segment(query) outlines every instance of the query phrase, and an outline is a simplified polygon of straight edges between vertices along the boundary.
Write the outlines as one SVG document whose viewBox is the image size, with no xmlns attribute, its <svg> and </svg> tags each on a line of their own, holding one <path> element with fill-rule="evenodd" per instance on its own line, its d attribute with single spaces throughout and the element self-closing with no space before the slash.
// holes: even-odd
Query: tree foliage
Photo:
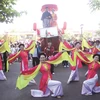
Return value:
<svg viewBox="0 0 100 100">
<path fill-rule="evenodd" d="M 23 12 L 18 12 L 18 11 L 14 9 L 14 5 L 16 5 L 17 0 L 0 0 L 0 22 L 12 23 L 15 16 L 16 17 L 17 17 L 21 15 L 22 13 Z"/>
<path fill-rule="evenodd" d="M 92 38 L 92 33 L 90 32 L 84 32 L 83 35 L 84 38 L 89 39 L 87 38 Z"/>
<path fill-rule="evenodd" d="M 100 10 L 100 0 L 89 0 L 89 5 L 92 11 L 99 10 Z"/>
<path fill-rule="evenodd" d="M 100 30 L 97 30 L 96 33 L 96 35 L 100 36 Z"/>
</svg>

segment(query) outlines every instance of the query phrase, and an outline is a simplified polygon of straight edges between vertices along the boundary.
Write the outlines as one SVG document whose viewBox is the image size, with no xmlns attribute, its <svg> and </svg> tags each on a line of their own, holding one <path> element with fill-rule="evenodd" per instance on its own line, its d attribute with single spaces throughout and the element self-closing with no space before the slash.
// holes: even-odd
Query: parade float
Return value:
<svg viewBox="0 0 100 100">
<path fill-rule="evenodd" d="M 66 30 L 66 23 L 65 21 L 62 28 L 60 28 L 58 27 L 57 20 L 57 15 L 56 17 L 56 22 L 54 21 L 50 27 L 44 28 L 39 28 L 37 27 L 37 23 L 34 23 L 33 26 L 33 30 L 37 33 L 37 37 L 38 37 L 40 42 L 41 42 L 42 51 L 43 51 L 45 47 L 46 47 L 48 42 L 52 42 L 53 45 L 55 49 L 55 52 L 57 52 L 59 47 L 60 40 L 62 36 L 63 33 L 64 35 L 64 30 Z M 57 5 L 53 4 L 46 4 L 42 6 L 41 11 L 42 12 L 44 12 L 46 7 L 48 7 L 50 13 L 51 12 L 53 8 L 55 12 L 59 10 L 58 9 Z"/>
</svg>

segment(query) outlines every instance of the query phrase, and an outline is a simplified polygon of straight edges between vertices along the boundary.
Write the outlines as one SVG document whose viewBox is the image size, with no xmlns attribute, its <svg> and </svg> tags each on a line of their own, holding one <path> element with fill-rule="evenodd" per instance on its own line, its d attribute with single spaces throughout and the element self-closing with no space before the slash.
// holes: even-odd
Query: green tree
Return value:
<svg viewBox="0 0 100 100">
<path fill-rule="evenodd" d="M 97 30 L 96 33 L 97 36 L 100 36 L 100 30 Z"/>
<path fill-rule="evenodd" d="M 70 40 L 72 36 L 71 32 L 70 32 L 66 30 L 64 34 L 62 35 L 63 39 L 67 39 L 68 40 L 69 39 Z"/>
<path fill-rule="evenodd" d="M 0 22 L 12 23 L 14 18 L 15 17 L 21 16 L 20 15 L 24 12 L 18 12 L 18 11 L 14 9 L 14 5 L 16 5 L 17 0 L 0 0 Z"/>
<path fill-rule="evenodd" d="M 92 38 L 92 33 L 90 32 L 84 32 L 83 35 L 84 38 L 89 39 L 87 38 Z"/>
<path fill-rule="evenodd" d="M 100 10 L 100 0 L 89 0 L 89 5 L 92 11 L 99 10 Z"/>
</svg>

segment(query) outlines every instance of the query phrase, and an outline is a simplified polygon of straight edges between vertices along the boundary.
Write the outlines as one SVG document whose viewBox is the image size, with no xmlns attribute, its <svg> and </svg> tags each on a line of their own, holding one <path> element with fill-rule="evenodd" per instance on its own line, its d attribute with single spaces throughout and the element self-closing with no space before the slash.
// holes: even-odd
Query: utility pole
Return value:
<svg viewBox="0 0 100 100">
<path fill-rule="evenodd" d="M 81 30 L 81 37 L 83 34 L 83 26 L 85 25 L 81 24 L 80 26 Z"/>
</svg>

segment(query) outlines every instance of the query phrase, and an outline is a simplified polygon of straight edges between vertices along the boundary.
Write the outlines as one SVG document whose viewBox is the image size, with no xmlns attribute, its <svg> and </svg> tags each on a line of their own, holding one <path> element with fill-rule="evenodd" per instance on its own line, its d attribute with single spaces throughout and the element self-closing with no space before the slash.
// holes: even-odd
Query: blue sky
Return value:
<svg viewBox="0 0 100 100">
<path fill-rule="evenodd" d="M 68 29 L 72 29 L 77 31 L 80 30 L 80 24 L 84 24 L 84 30 L 94 30 L 98 29 L 98 24 L 100 21 L 100 13 L 99 11 L 93 12 L 91 12 L 91 11 L 88 4 L 88 0 L 18 0 L 17 5 L 14 7 L 19 11 L 23 11 L 23 10 L 27 11 L 27 15 L 24 15 L 19 18 L 15 18 L 14 23 L 12 24 L 0 24 L 0 26 L 2 29 L 2 31 L 8 31 L 13 29 L 18 30 L 32 30 L 33 24 L 35 21 L 37 24 L 39 29 L 40 28 L 42 27 L 42 23 L 40 19 L 41 19 L 41 14 L 42 14 L 40 10 L 41 10 L 41 6 L 45 4 L 57 4 L 59 10 L 56 12 L 58 16 L 58 24 L 60 28 L 63 26 L 63 22 L 66 21 L 67 23 L 67 27 Z"/>
</svg>

